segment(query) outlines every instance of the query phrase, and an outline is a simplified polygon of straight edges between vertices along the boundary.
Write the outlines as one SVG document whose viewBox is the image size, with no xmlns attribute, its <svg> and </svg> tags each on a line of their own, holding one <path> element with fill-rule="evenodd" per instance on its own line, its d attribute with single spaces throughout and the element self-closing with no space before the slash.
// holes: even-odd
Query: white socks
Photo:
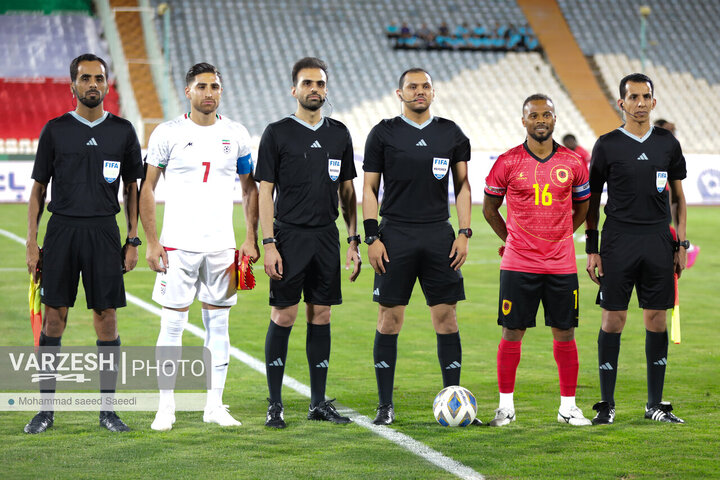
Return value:
<svg viewBox="0 0 720 480">
<path fill-rule="evenodd" d="M 163 308 L 161 316 L 161 327 L 156 346 L 163 347 L 169 346 L 178 347 L 182 347 L 182 335 L 188 320 L 188 311 L 184 312 Z M 159 409 L 175 410 L 174 393 L 173 389 L 161 389 L 159 392 Z M 179 360 L 180 352 L 178 351 L 176 356 Z"/>
<path fill-rule="evenodd" d="M 207 399 L 206 408 L 212 408 L 222 406 L 222 397 L 227 374 L 229 359 L 229 349 L 230 345 L 228 329 L 229 312 L 230 308 L 223 308 L 210 310 L 202 309 L 202 317 L 206 332 L 206 336 L 204 345 L 210 350 L 212 357 L 212 362 L 211 387 L 207 393 Z"/>
<path fill-rule="evenodd" d="M 499 409 L 506 408 L 514 411 L 514 392 L 509 393 L 499 393 Z"/>
</svg>

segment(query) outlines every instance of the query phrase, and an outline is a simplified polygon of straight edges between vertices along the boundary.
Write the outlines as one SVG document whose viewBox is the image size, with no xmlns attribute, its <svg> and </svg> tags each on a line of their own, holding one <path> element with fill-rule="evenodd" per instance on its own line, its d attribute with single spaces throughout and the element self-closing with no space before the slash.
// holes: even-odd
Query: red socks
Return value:
<svg viewBox="0 0 720 480">
<path fill-rule="evenodd" d="M 515 381 L 517 368 L 521 357 L 521 341 L 508 341 L 501 339 L 498 349 L 497 358 L 497 372 L 499 391 L 501 393 L 510 393 L 514 392 Z"/>
<path fill-rule="evenodd" d="M 561 396 L 567 396 L 574 397 L 576 393 L 579 365 L 577 349 L 575 339 L 567 342 L 559 342 L 553 339 L 553 351 L 555 360 L 557 364 L 559 376 L 560 392 Z"/>
</svg>

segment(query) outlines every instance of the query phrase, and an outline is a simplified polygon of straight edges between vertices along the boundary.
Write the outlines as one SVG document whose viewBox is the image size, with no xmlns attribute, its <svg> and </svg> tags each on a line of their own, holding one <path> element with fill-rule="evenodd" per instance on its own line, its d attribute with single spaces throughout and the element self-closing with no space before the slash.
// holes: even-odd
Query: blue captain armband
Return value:
<svg viewBox="0 0 720 480">
<path fill-rule="evenodd" d="M 251 154 L 248 154 L 244 156 L 237 159 L 237 172 L 239 175 L 243 175 L 247 174 L 252 173 L 253 169 Z"/>
</svg>

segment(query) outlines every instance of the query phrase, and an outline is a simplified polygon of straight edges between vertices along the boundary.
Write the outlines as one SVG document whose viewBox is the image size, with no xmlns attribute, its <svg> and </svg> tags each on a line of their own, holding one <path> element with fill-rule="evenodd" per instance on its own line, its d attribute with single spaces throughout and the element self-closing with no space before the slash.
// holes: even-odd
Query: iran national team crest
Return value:
<svg viewBox="0 0 720 480">
<path fill-rule="evenodd" d="M 449 166 L 449 159 L 447 158 L 433 157 L 433 164 L 432 168 L 434 177 L 439 180 L 443 179 L 447 173 Z"/>
<path fill-rule="evenodd" d="M 656 172 L 656 187 L 658 192 L 661 193 L 665 190 L 667 184 L 668 176 L 667 172 L 665 171 L 660 171 Z"/>
<path fill-rule="evenodd" d="M 328 161 L 328 173 L 332 181 L 336 181 L 339 177 L 340 172 L 341 168 L 341 160 L 329 158 Z"/>
<path fill-rule="evenodd" d="M 225 154 L 229 154 L 231 149 L 231 144 L 229 140 L 222 140 L 223 150 L 223 151 Z"/>
<path fill-rule="evenodd" d="M 118 177 L 120 170 L 120 162 L 115 161 L 105 160 L 103 164 L 103 175 L 105 179 L 108 183 L 113 183 Z"/>
</svg>

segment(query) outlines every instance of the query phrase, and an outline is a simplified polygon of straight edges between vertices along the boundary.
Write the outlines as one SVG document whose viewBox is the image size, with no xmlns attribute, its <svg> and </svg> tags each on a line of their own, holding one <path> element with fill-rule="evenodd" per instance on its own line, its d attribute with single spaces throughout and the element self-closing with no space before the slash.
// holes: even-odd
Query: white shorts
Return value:
<svg viewBox="0 0 720 480">
<path fill-rule="evenodd" d="M 237 300 L 236 273 L 237 269 L 234 262 L 235 249 L 227 249 L 215 252 L 189 252 L 181 250 L 167 250 L 169 266 L 166 273 L 158 273 L 156 279 L 152 297 L 154 301 L 165 307 L 174 308 L 183 308 L 191 305 L 196 297 L 202 302 L 217 306 L 234 306 Z"/>
</svg>

